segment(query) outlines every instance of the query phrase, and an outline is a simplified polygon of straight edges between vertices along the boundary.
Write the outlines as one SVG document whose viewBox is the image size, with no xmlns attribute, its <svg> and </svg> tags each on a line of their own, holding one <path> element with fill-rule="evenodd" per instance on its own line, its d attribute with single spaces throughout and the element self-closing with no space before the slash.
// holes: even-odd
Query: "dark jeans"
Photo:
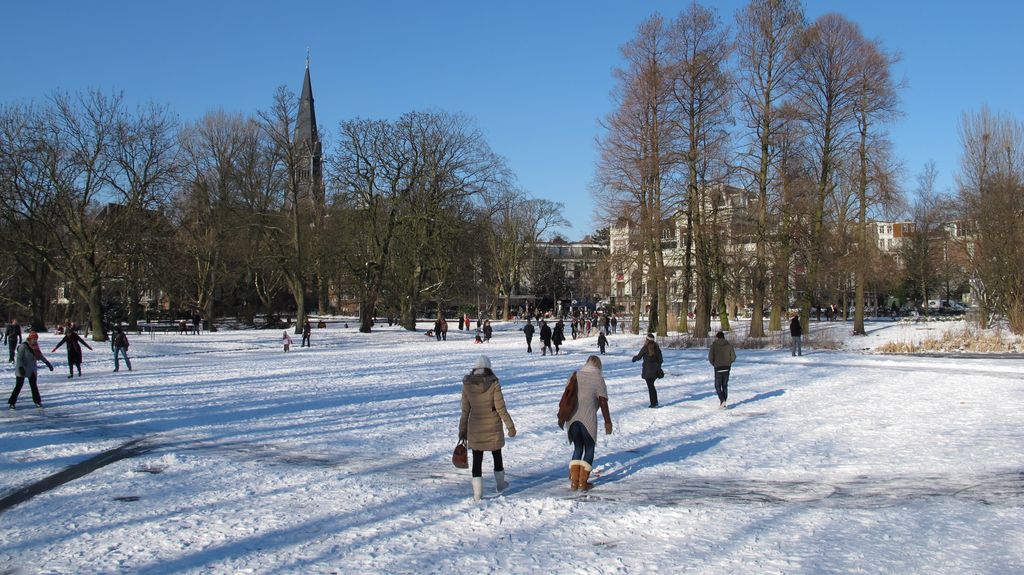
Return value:
<svg viewBox="0 0 1024 575">
<path fill-rule="evenodd" d="M 572 460 L 585 460 L 589 465 L 593 463 L 596 442 L 581 422 L 577 421 L 571 424 L 568 432 L 569 438 L 574 447 Z"/>
<path fill-rule="evenodd" d="M 37 384 L 37 374 L 34 373 L 26 377 L 28 377 L 32 397 L 35 404 L 40 405 L 41 403 L 41 398 Z M 24 383 L 25 377 L 20 376 L 16 376 L 16 384 L 8 402 L 10 406 L 14 406 L 16 402 Z"/>
<path fill-rule="evenodd" d="M 727 400 L 728 392 L 728 384 L 730 372 L 730 368 L 725 368 L 723 369 L 716 369 L 715 374 L 715 388 L 720 402 L 724 402 Z"/>
<path fill-rule="evenodd" d="M 650 406 L 653 407 L 658 405 L 658 398 L 657 391 L 654 384 L 655 379 L 644 379 L 647 385 L 649 396 Z"/>
<path fill-rule="evenodd" d="M 18 343 L 15 338 L 11 338 L 8 343 L 9 347 L 9 362 L 15 362 L 15 353 Z"/>
<path fill-rule="evenodd" d="M 310 347 L 310 335 L 303 335 L 302 340 L 300 347 Z"/>
<path fill-rule="evenodd" d="M 482 477 L 482 463 L 484 451 L 472 450 L 472 477 Z M 503 471 L 503 463 L 501 451 L 500 449 L 491 452 L 494 465 L 494 471 Z"/>
<path fill-rule="evenodd" d="M 527 336 L 526 340 L 527 342 L 528 353 L 532 353 L 532 336 Z"/>
</svg>

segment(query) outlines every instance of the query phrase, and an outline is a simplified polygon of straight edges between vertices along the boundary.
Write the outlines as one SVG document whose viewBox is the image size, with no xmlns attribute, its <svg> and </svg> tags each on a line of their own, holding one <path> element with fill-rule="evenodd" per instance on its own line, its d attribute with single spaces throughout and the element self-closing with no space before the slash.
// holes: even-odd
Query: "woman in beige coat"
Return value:
<svg viewBox="0 0 1024 575">
<path fill-rule="evenodd" d="M 501 493 L 506 487 L 501 450 L 505 443 L 502 422 L 507 426 L 509 438 L 517 435 L 514 423 L 507 410 L 498 379 L 491 369 L 490 359 L 485 356 L 479 356 L 471 372 L 464 376 L 461 403 L 461 417 L 459 427 L 459 439 L 467 441 L 468 448 L 472 450 L 472 487 L 475 500 L 481 500 L 483 491 L 482 476 L 482 463 L 484 451 L 491 451 L 493 460 L 496 490 Z"/>
</svg>

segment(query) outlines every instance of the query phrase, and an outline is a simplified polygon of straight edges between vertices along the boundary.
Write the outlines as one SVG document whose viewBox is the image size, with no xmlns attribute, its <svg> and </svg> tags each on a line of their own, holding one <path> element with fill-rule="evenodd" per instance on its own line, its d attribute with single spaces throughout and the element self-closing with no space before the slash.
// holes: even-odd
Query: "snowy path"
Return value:
<svg viewBox="0 0 1024 575">
<path fill-rule="evenodd" d="M 569 449 L 553 418 L 565 378 L 596 350 L 593 338 L 567 342 L 565 356 L 528 355 L 515 327 L 499 325 L 492 343 L 474 346 L 468 333 L 450 332 L 448 343 L 387 327 L 369 336 L 338 327 L 314 331 L 313 348 L 281 353 L 273 333 L 251 332 L 136 338 L 132 345 L 134 372 L 111 374 L 108 353 L 86 353 L 85 378 L 65 380 L 59 354 L 56 372 L 40 377 L 46 411 L 22 408 L 0 416 L 0 499 L 34 484 L 37 492 L 0 510 L 0 573 L 354 573 L 569 572 L 820 573 L 824 572 L 1005 573 L 1024 571 L 1024 448 L 1024 361 L 1015 359 L 903 357 L 816 351 L 792 359 L 785 351 L 741 351 L 730 382 L 730 409 L 718 410 L 704 350 L 665 350 L 667 379 L 658 382 L 663 408 L 648 410 L 638 365 L 628 361 L 641 341 L 635 336 L 613 335 L 604 363 L 616 433 L 598 438 L 595 490 L 583 496 L 566 489 Z M 519 433 L 503 450 L 511 486 L 504 495 L 470 502 L 468 473 L 449 464 L 458 424 L 459 382 L 477 354 L 490 354 Z M 143 438 L 145 447 L 58 485 L 43 482 L 100 454 Z"/>
</svg>

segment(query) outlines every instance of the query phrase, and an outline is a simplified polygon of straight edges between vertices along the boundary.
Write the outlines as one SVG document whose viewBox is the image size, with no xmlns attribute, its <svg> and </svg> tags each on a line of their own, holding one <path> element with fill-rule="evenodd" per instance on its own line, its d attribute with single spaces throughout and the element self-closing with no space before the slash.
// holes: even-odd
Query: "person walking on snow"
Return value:
<svg viewBox="0 0 1024 575">
<path fill-rule="evenodd" d="M 546 355 L 551 350 L 552 330 L 545 320 L 541 320 L 540 337 L 542 344 L 542 355 Z"/>
<path fill-rule="evenodd" d="M 41 397 L 37 383 L 37 361 L 41 361 L 53 372 L 53 366 L 43 355 L 38 346 L 38 334 L 30 329 L 27 339 L 16 347 L 15 362 L 16 383 L 8 401 L 9 409 L 15 409 L 17 399 L 27 377 L 33 401 L 37 409 L 42 407 Z"/>
<path fill-rule="evenodd" d="M 599 333 L 597 343 L 599 347 L 601 355 L 604 355 L 606 350 L 607 342 L 607 338 L 604 332 Z"/>
<path fill-rule="evenodd" d="M 311 322 L 307 319 L 304 323 L 302 330 L 302 338 L 301 342 L 300 347 L 311 347 L 310 343 L 311 333 Z"/>
<path fill-rule="evenodd" d="M 116 326 L 111 341 L 111 347 L 113 352 L 115 364 L 114 372 L 119 371 L 119 356 L 123 356 L 128 371 L 132 371 L 131 363 L 127 355 L 129 344 L 128 339 L 121 326 Z"/>
<path fill-rule="evenodd" d="M 289 352 L 292 341 L 288 332 L 284 330 L 282 338 L 283 348 L 284 352 Z"/>
<path fill-rule="evenodd" d="M 560 320 L 556 322 L 552 335 L 552 342 L 554 346 L 554 354 L 560 354 L 560 346 L 565 339 L 564 330 L 564 323 Z"/>
<path fill-rule="evenodd" d="M 22 332 L 17 320 L 18 319 L 12 318 L 5 330 L 4 338 L 8 345 L 9 349 L 9 363 L 15 362 L 15 351 L 17 347 L 22 341 Z"/>
<path fill-rule="evenodd" d="M 92 351 L 93 349 L 87 342 L 78 335 L 77 329 L 73 327 L 66 328 L 64 337 L 60 341 L 50 352 L 55 353 L 62 345 L 66 345 L 69 371 L 68 379 L 73 378 L 76 367 L 80 378 L 81 376 L 82 351 L 81 346 L 83 345 Z"/>
<path fill-rule="evenodd" d="M 708 361 L 714 366 L 714 371 L 715 389 L 719 399 L 721 408 L 726 408 L 726 403 L 728 395 L 728 384 L 731 366 L 736 358 L 735 350 L 732 344 L 726 340 L 723 331 L 716 332 L 716 338 L 710 347 L 708 355 Z"/>
<path fill-rule="evenodd" d="M 649 394 L 650 408 L 657 408 L 659 404 L 658 399 L 657 391 L 654 384 L 655 380 L 665 376 L 661 366 L 663 362 L 663 356 L 659 346 L 656 342 L 654 334 L 648 333 L 645 339 L 645 343 L 640 350 L 632 359 L 633 362 L 643 360 L 641 376 L 646 383 Z"/>
<path fill-rule="evenodd" d="M 802 356 L 802 325 L 799 318 L 799 314 L 793 316 L 790 326 L 791 340 L 791 354 L 794 356 Z"/>
<path fill-rule="evenodd" d="M 528 317 L 526 324 L 523 328 L 527 344 L 527 349 L 528 353 L 532 353 L 532 340 L 535 330 L 530 319 Z"/>
<path fill-rule="evenodd" d="M 492 337 L 493 333 L 493 329 L 491 325 L 490 320 L 485 320 L 482 330 L 483 330 L 483 342 L 489 342 Z"/>
<path fill-rule="evenodd" d="M 459 439 L 466 442 L 468 447 L 472 452 L 472 474 L 471 481 L 474 500 L 480 500 L 483 494 L 482 467 L 483 454 L 486 450 L 491 452 L 493 461 L 496 491 L 500 492 L 507 488 L 501 450 L 505 443 L 502 422 L 508 428 L 508 437 L 515 437 L 516 429 L 513 421 L 507 410 L 498 378 L 492 370 L 489 357 L 481 355 L 476 361 L 470 373 L 464 376 L 461 400 L 461 416 L 459 426 Z"/>
<path fill-rule="evenodd" d="M 574 491 L 580 489 L 587 491 L 594 487 L 589 478 L 592 471 L 597 434 L 597 409 L 602 411 L 606 436 L 612 434 L 612 424 L 609 407 L 606 383 L 603 377 L 601 359 L 592 354 L 581 369 L 576 372 L 577 386 L 577 408 L 567 422 L 569 442 L 573 444 L 573 452 L 569 467 L 570 488 Z"/>
</svg>

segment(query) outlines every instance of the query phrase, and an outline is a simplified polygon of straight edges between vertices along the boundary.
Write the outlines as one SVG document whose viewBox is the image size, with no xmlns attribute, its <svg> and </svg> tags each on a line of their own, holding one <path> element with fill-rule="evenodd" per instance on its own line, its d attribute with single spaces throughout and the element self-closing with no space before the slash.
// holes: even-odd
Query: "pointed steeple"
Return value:
<svg viewBox="0 0 1024 575">
<path fill-rule="evenodd" d="M 301 179 L 310 183 L 314 188 L 314 194 L 318 196 L 322 181 L 322 154 L 321 143 L 318 133 L 311 83 L 309 65 L 309 56 L 307 51 L 305 74 L 300 98 L 295 135 L 296 148 L 302 159 L 304 168 L 301 173 Z"/>
<path fill-rule="evenodd" d="M 314 102 L 311 85 L 309 65 L 309 59 L 307 54 L 305 74 L 300 98 L 297 123 L 296 136 L 296 143 L 300 144 L 305 143 L 311 145 L 314 141 L 319 142 L 319 135 L 318 137 Z"/>
</svg>

